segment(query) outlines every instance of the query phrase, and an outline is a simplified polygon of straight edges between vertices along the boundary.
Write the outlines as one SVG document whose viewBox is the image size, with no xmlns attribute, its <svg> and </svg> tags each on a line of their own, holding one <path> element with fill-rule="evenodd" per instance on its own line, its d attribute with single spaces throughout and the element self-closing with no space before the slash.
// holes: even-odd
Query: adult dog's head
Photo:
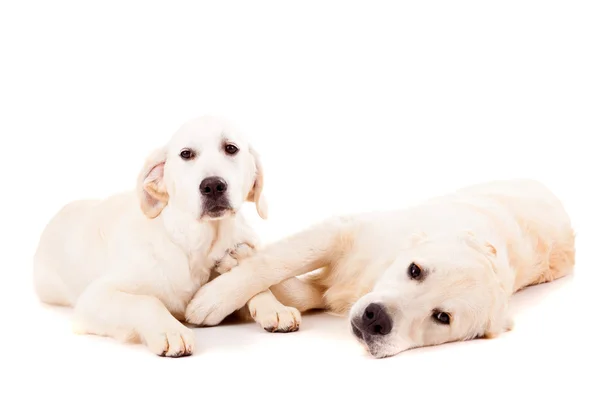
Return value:
<svg viewBox="0 0 600 400">
<path fill-rule="evenodd" d="M 389 266 L 378 280 L 372 291 L 355 303 L 350 312 L 352 331 L 359 340 L 365 344 L 371 354 L 378 358 L 392 356 L 408 349 L 482 337 L 492 337 L 511 327 L 511 323 L 507 313 L 508 300 L 511 292 L 511 273 L 504 258 L 491 243 L 479 240 L 471 231 L 462 234 L 428 237 L 423 234 L 415 235 L 410 243 Z"/>
<path fill-rule="evenodd" d="M 267 205 L 262 192 L 263 186 L 263 170 L 257 154 L 242 135 L 220 118 L 204 116 L 187 122 L 176 132 L 165 146 L 155 151 L 148 158 L 138 177 L 138 192 L 142 210 L 147 217 L 156 218 L 167 205 L 197 220 L 212 220 L 219 219 L 235 214 L 246 200 L 256 203 L 257 212 L 264 219 L 267 214 Z"/>
</svg>

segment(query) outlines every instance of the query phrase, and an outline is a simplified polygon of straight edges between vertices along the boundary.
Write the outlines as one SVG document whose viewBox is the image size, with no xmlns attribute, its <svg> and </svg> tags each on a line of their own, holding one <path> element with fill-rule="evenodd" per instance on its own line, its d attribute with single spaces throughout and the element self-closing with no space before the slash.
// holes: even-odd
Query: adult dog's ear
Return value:
<svg viewBox="0 0 600 400">
<path fill-rule="evenodd" d="M 166 150 L 162 148 L 154 151 L 147 158 L 138 176 L 137 185 L 137 191 L 141 209 L 148 218 L 152 219 L 158 216 L 167 204 L 169 197 L 164 182 L 164 167 L 166 159 Z"/>
<path fill-rule="evenodd" d="M 480 241 L 475 234 L 471 231 L 467 231 L 465 234 L 465 239 L 467 243 L 474 248 L 480 251 L 489 257 L 493 257 L 497 256 L 497 250 L 491 243 L 487 242 Z"/>
<path fill-rule="evenodd" d="M 409 245 L 410 247 L 414 247 L 418 246 L 422 244 L 428 240 L 428 236 L 425 232 L 419 231 L 412 233 L 409 238 Z"/>
<path fill-rule="evenodd" d="M 493 297 L 490 310 L 489 311 L 488 319 L 484 325 L 482 337 L 488 339 L 494 338 L 507 331 L 513 330 L 513 321 L 509 313 L 509 307 L 508 305 L 510 294 L 506 292 L 499 282 L 495 282 L 491 285 L 495 289 L 490 291 L 489 295 Z"/>
<path fill-rule="evenodd" d="M 465 240 L 470 246 L 484 254 L 489 260 L 489 268 L 486 268 L 486 279 L 489 279 L 489 286 L 491 289 L 488 296 L 492 296 L 490 308 L 488 311 L 488 319 L 483 327 L 481 336 L 485 338 L 493 338 L 504 332 L 512 329 L 513 321 L 509 315 L 508 304 L 512 291 L 512 282 L 514 278 L 509 267 L 508 263 L 492 244 L 486 241 L 481 240 L 471 231 L 465 232 Z"/>
<path fill-rule="evenodd" d="M 268 206 L 267 201 L 263 192 L 264 182 L 264 171 L 262 163 L 258 154 L 254 149 L 255 148 L 250 147 L 250 153 L 252 154 L 256 168 L 255 179 L 252 187 L 247 196 L 246 200 L 250 202 L 254 202 L 256 207 L 257 212 L 262 219 L 267 219 L 268 213 Z"/>
</svg>

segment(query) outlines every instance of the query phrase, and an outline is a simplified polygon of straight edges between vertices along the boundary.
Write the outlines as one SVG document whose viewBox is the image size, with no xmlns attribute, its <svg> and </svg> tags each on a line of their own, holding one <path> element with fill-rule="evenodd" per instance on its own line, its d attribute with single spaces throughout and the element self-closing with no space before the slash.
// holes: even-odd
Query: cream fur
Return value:
<svg viewBox="0 0 600 400">
<path fill-rule="evenodd" d="M 41 237 L 34 261 L 34 285 L 39 298 L 46 303 L 74 307 L 74 328 L 76 332 L 108 336 L 125 341 L 142 341 L 156 354 L 175 357 L 192 354 L 195 344 L 193 332 L 182 324 L 186 306 L 198 288 L 220 272 L 225 272 L 235 266 L 239 260 L 252 254 L 260 242 L 239 211 L 244 200 L 253 201 L 261 217 L 266 218 L 267 207 L 263 192 L 263 171 L 257 154 L 240 133 L 221 119 L 202 116 L 183 125 L 165 146 L 152 152 L 139 173 L 136 190 L 111 196 L 104 199 L 75 201 L 63 207 L 48 224 Z M 268 289 L 249 300 L 248 306 L 252 315 L 266 330 L 296 330 L 300 319 L 298 311 L 280 304 Z M 217 175 L 228 183 L 227 191 L 231 209 L 217 218 L 206 217 L 199 186 L 203 178 Z M 234 157 L 224 153 L 224 142 L 235 144 L 240 150 Z M 197 155 L 193 160 L 183 160 L 179 153 L 185 148 L 193 149 Z"/>
<path fill-rule="evenodd" d="M 351 322 L 361 317 L 367 305 L 373 303 L 382 304 L 394 323 L 390 334 L 364 342 L 374 357 L 390 356 L 410 348 L 481 337 L 494 337 L 513 326 L 507 308 L 510 295 L 527 286 L 552 281 L 572 272 L 575 256 L 574 235 L 569 218 L 558 199 L 543 184 L 528 180 L 494 181 L 472 186 L 407 209 L 333 218 L 268 246 L 243 262 L 235 269 L 204 286 L 188 306 L 187 318 L 197 324 L 213 325 L 244 304 L 255 294 L 270 287 L 283 303 L 300 309 L 325 308 L 336 313 L 349 314 Z M 413 261 L 427 271 L 426 278 L 420 283 L 410 279 L 407 270 Z M 440 309 L 451 314 L 451 323 L 445 326 L 433 320 L 431 311 Z M 316 270 L 299 285 L 281 281 Z"/>
</svg>

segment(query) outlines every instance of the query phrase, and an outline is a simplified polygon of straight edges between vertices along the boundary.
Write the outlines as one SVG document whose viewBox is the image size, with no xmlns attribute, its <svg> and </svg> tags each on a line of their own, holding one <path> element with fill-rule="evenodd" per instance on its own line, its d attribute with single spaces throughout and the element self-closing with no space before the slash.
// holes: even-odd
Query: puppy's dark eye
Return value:
<svg viewBox="0 0 600 400">
<path fill-rule="evenodd" d="M 411 263 L 408 269 L 408 274 L 411 279 L 420 279 L 422 275 L 422 271 L 420 267 L 414 263 Z"/>
<path fill-rule="evenodd" d="M 187 149 L 183 149 L 180 153 L 180 157 L 185 160 L 187 160 L 191 159 L 195 157 L 195 153 L 191 150 Z"/>
<path fill-rule="evenodd" d="M 445 312 L 435 311 L 432 315 L 433 319 L 440 324 L 449 325 L 451 320 L 450 315 Z"/>
<path fill-rule="evenodd" d="M 224 148 L 225 152 L 230 155 L 234 155 L 240 150 L 234 145 L 230 144 L 226 144 Z"/>
</svg>

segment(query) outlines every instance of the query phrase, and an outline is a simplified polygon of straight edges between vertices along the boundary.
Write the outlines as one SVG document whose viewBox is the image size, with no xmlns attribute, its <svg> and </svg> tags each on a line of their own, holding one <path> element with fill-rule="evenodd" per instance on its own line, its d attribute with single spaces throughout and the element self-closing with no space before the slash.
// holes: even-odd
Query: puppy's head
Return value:
<svg viewBox="0 0 600 400">
<path fill-rule="evenodd" d="M 154 218 L 159 215 L 167 204 L 198 220 L 220 219 L 235 214 L 246 200 L 255 202 L 257 211 L 262 218 L 267 217 L 267 205 L 263 193 L 263 170 L 258 155 L 242 135 L 223 120 L 213 117 L 202 117 L 185 123 L 164 147 L 155 151 L 147 160 L 138 177 L 138 192 L 142 210 L 147 217 Z"/>
<path fill-rule="evenodd" d="M 511 327 L 511 323 L 507 315 L 507 306 L 510 293 L 510 277 L 505 275 L 509 268 L 498 268 L 505 261 L 491 244 L 478 240 L 470 231 L 458 236 L 428 237 L 418 234 L 391 264 L 377 282 L 372 291 L 355 303 L 350 312 L 352 332 L 364 344 L 372 355 L 378 358 L 392 356 L 408 349 L 470 339 L 477 337 L 492 337 Z"/>
</svg>

